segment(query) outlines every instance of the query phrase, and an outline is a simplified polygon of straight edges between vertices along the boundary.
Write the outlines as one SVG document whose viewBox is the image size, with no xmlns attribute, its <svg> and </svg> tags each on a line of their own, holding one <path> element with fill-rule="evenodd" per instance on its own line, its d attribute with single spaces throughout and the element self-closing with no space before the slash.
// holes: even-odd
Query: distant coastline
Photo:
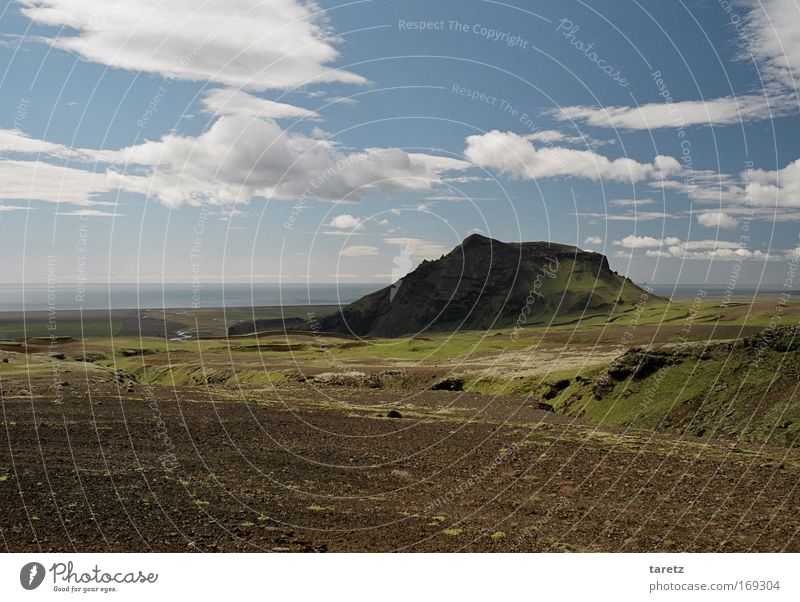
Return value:
<svg viewBox="0 0 800 602">
<path fill-rule="evenodd" d="M 82 302 L 77 301 L 76 286 L 60 284 L 49 290 L 46 284 L 28 284 L 24 287 L 20 284 L 0 284 L 0 313 L 44 311 L 48 309 L 48 295 L 53 292 L 57 311 L 176 309 L 202 309 L 346 305 L 391 283 L 290 283 L 286 284 L 268 283 L 249 283 L 203 284 L 198 293 L 190 282 L 182 283 L 154 283 L 86 284 Z M 645 284 L 657 295 L 674 299 L 693 298 L 701 288 L 712 298 L 721 297 L 727 288 L 723 285 L 709 284 L 674 285 L 673 284 Z M 737 288 L 733 296 L 742 300 L 773 295 L 784 290 L 774 285 L 765 285 L 759 288 L 743 286 Z"/>
<path fill-rule="evenodd" d="M 85 284 L 80 302 L 74 285 L 57 285 L 50 289 L 44 284 L 0 284 L 0 312 L 40 311 L 49 309 L 48 298 L 51 294 L 57 311 L 175 309 L 204 309 L 277 306 L 291 307 L 347 304 L 390 283 L 317 283 L 303 284 L 251 283 L 203 284 L 199 290 L 190 282 L 183 283 L 101 284 Z"/>
</svg>

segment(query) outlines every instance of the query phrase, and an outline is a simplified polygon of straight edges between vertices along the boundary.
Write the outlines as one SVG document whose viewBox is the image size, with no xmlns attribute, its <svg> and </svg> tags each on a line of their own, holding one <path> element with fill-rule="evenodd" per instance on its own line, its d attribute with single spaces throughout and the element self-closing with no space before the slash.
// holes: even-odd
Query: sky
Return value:
<svg viewBox="0 0 800 602">
<path fill-rule="evenodd" d="M 639 282 L 781 287 L 795 278 L 800 233 L 800 8 L 795 0 L 662 0 L 606 2 L 436 0 L 322 2 L 231 0 L 201 3 L 184 0 L 22 0 L 5 4 L 0 15 L 0 235 L 3 257 L 0 281 L 8 283 L 203 282 L 357 282 L 387 285 L 424 260 L 437 259 L 474 231 L 502 241 L 553 241 L 606 254 L 613 269 Z"/>
</svg>

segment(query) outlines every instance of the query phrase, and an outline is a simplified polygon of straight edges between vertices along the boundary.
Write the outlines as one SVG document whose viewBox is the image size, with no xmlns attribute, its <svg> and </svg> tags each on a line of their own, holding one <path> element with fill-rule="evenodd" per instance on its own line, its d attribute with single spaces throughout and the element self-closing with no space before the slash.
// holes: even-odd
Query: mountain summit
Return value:
<svg viewBox="0 0 800 602">
<path fill-rule="evenodd" d="M 449 253 L 434 261 L 423 261 L 416 269 L 393 284 L 363 297 L 321 320 L 321 330 L 367 336 L 392 337 L 429 331 L 475 330 L 546 323 L 555 316 L 586 316 L 609 312 L 619 305 L 630 307 L 639 302 L 645 291 L 626 278 L 612 271 L 605 256 L 571 246 L 546 242 L 505 243 L 473 233 Z"/>
</svg>

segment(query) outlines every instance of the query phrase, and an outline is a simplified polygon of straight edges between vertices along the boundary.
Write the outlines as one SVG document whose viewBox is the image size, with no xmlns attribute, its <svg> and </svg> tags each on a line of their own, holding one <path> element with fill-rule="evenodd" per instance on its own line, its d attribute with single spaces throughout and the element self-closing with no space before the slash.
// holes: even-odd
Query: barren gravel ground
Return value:
<svg viewBox="0 0 800 602">
<path fill-rule="evenodd" d="M 53 403 L 55 391 L 26 396 L 7 392 L 2 398 L 0 440 L 0 540 L 7 551 L 652 551 L 800 551 L 800 460 L 797 453 L 632 431 L 603 429 L 535 409 L 523 399 L 438 391 L 419 392 L 337 388 L 321 389 L 301 384 L 233 392 L 222 389 L 132 386 L 130 390 L 106 384 L 69 383 L 61 403 Z M 399 419 L 385 416 L 392 409 L 400 412 Z"/>
</svg>

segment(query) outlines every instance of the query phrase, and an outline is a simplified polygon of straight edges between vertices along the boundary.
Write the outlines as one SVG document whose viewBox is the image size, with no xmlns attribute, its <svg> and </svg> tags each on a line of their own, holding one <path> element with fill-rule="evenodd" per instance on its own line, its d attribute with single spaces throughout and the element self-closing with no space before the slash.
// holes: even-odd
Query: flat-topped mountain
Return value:
<svg viewBox="0 0 800 602">
<path fill-rule="evenodd" d="M 413 271 L 395 283 L 362 298 L 321 319 L 320 330 L 366 336 L 393 337 L 430 331 L 474 330 L 546 323 L 554 316 L 573 315 L 577 318 L 609 312 L 619 305 L 630 307 L 640 301 L 645 291 L 628 279 L 612 271 L 605 256 L 571 246 L 547 242 L 505 243 L 473 233 L 449 253 L 434 261 L 425 261 Z"/>
</svg>

